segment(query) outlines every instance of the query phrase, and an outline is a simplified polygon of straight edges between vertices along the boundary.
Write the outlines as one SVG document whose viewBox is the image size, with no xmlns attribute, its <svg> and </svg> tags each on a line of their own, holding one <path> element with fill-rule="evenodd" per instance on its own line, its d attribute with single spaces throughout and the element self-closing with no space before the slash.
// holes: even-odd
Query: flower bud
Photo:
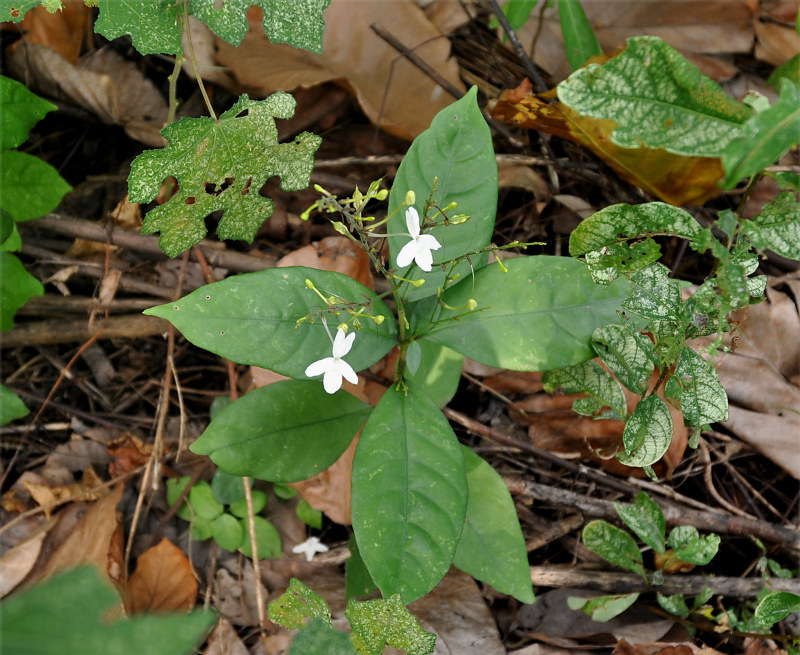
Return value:
<svg viewBox="0 0 800 655">
<path fill-rule="evenodd" d="M 405 199 L 405 204 L 409 206 L 413 206 L 415 204 L 416 200 L 415 192 L 414 191 L 409 189 L 406 194 Z"/>
<path fill-rule="evenodd" d="M 384 201 L 388 196 L 390 192 L 386 189 L 382 189 L 378 191 L 378 192 L 375 196 L 376 199 L 380 201 Z"/>
<path fill-rule="evenodd" d="M 467 307 L 468 311 L 473 311 L 477 308 L 478 304 L 476 300 L 474 298 L 470 298 L 467 303 Z"/>
<path fill-rule="evenodd" d="M 374 318 L 376 325 L 380 325 L 384 322 L 385 318 L 385 316 L 381 314 L 377 314 Z"/>
</svg>

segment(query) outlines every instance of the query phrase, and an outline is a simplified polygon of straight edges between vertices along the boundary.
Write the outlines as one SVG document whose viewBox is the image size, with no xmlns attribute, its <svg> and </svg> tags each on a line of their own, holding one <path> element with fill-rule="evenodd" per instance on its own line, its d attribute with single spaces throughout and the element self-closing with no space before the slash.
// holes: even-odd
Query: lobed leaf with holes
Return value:
<svg viewBox="0 0 800 655">
<path fill-rule="evenodd" d="M 252 100 L 245 94 L 216 120 L 208 117 L 185 118 L 164 128 L 161 133 L 169 143 L 167 149 L 146 151 L 133 161 L 129 181 L 130 201 L 145 203 L 155 198 L 166 178 L 175 177 L 178 189 L 170 200 L 149 212 L 144 221 L 142 231 L 146 235 L 161 231 L 159 246 L 172 258 L 202 240 L 206 233 L 204 218 L 217 210 L 224 211 L 216 230 L 220 238 L 252 241 L 261 224 L 272 215 L 274 203 L 258 193 L 269 177 L 280 176 L 282 190 L 298 190 L 308 185 L 313 164 L 313 156 L 322 141 L 318 136 L 303 132 L 291 143 L 279 145 L 275 118 L 289 118 L 294 114 L 295 99 L 287 93 L 276 93 L 261 101 Z"/>
</svg>

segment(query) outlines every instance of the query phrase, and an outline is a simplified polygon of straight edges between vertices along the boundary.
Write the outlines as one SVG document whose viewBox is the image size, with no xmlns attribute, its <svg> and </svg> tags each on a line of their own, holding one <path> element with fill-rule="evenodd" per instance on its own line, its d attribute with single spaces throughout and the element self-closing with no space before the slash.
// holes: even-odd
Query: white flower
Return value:
<svg viewBox="0 0 800 655">
<path fill-rule="evenodd" d="M 408 234 L 412 239 L 401 250 L 397 256 L 397 264 L 398 268 L 404 268 L 414 261 L 420 269 L 426 272 L 431 272 L 433 258 L 430 251 L 440 249 L 441 245 L 435 237 L 429 234 L 420 235 L 420 220 L 417 210 L 413 207 L 409 207 L 405 212 Z"/>
<path fill-rule="evenodd" d="M 337 332 L 332 348 L 332 356 L 313 362 L 306 369 L 304 374 L 308 377 L 314 377 L 324 374 L 323 385 L 326 392 L 332 394 L 341 389 L 343 377 L 353 384 L 358 384 L 358 378 L 352 367 L 346 362 L 341 359 L 350 351 L 355 337 L 355 331 L 347 335 L 341 327 Z"/>
<path fill-rule="evenodd" d="M 318 537 L 312 536 L 304 542 L 292 548 L 292 552 L 298 554 L 304 554 L 308 562 L 312 561 L 315 554 L 319 552 L 326 552 L 330 549 L 325 545 L 321 543 Z"/>
</svg>

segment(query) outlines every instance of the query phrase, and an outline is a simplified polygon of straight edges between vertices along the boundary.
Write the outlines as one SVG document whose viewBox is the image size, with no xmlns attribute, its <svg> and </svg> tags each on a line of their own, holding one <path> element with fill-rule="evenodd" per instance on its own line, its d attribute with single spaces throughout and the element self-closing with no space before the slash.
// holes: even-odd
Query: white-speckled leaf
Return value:
<svg viewBox="0 0 800 655">
<path fill-rule="evenodd" d="M 142 231 L 146 235 L 161 231 L 159 246 L 172 258 L 202 240 L 206 233 L 204 218 L 219 209 L 224 212 L 217 228 L 220 239 L 239 239 L 251 241 L 264 221 L 272 215 L 274 203 L 258 193 L 269 177 L 280 176 L 283 190 L 296 190 L 307 187 L 313 165 L 313 156 L 321 141 L 318 136 L 303 132 L 291 143 L 278 144 L 275 118 L 289 118 L 294 114 L 295 99 L 287 93 L 276 93 L 261 101 L 252 100 L 245 94 L 216 121 L 209 117 L 185 118 L 164 128 L 162 134 L 170 144 L 165 149 L 145 151 L 133 161 L 129 181 L 131 202 L 149 202 L 157 195 L 165 178 L 172 176 L 178 180 L 178 190 L 168 202 L 150 211 L 144 220 Z"/>
<path fill-rule="evenodd" d="M 679 285 L 669 278 L 670 271 L 663 265 L 656 263 L 633 276 L 631 280 L 632 286 L 630 295 L 622 304 L 625 309 L 644 317 L 660 321 L 678 322 L 682 320 L 682 303 Z"/>
<path fill-rule="evenodd" d="M 620 453 L 617 457 L 622 464 L 633 467 L 648 467 L 658 461 L 666 452 L 672 440 L 673 434 L 673 426 L 669 408 L 661 398 L 655 395 L 650 395 L 640 401 L 628 420 L 623 433 L 623 441 L 625 448 L 625 453 Z"/>
<path fill-rule="evenodd" d="M 98 0 L 99 14 L 94 27 L 95 31 L 110 40 L 126 35 L 130 35 L 134 46 L 141 54 L 176 54 L 182 52 L 181 36 L 182 4 L 171 0 Z"/>
<path fill-rule="evenodd" d="M 48 12 L 53 13 L 60 10 L 64 6 L 60 0 L 0 0 L 0 22 L 5 22 L 10 21 L 14 23 L 19 23 L 30 9 L 40 5 L 46 8 Z"/>
<path fill-rule="evenodd" d="M 742 134 L 742 124 L 752 116 L 752 109 L 727 96 L 722 89 L 670 46 L 657 37 L 642 36 L 628 39 L 626 50 L 603 65 L 592 64 L 575 72 L 557 86 L 560 101 L 584 115 L 596 118 L 614 120 L 618 125 L 612 134 L 612 140 L 621 147 L 662 149 L 675 154 L 689 156 L 718 157 L 732 140 Z"/>
<path fill-rule="evenodd" d="M 192 0 L 192 11 L 195 17 L 203 21 L 219 36 L 233 45 L 239 45 L 248 29 L 247 11 L 250 6 L 259 6 L 263 11 L 263 28 L 272 43 L 284 43 L 318 53 L 322 52 L 322 39 L 324 27 L 323 13 L 331 0 L 226 0 L 222 3 L 217 0 Z"/>
<path fill-rule="evenodd" d="M 686 426 L 700 427 L 719 421 L 726 421 L 728 417 L 728 401 L 726 392 L 719 381 L 717 373 L 713 366 L 690 348 L 686 347 L 681 353 L 673 374 L 668 381 L 665 388 L 665 395 L 674 406 L 682 411 Z"/>
<path fill-rule="evenodd" d="M 428 655 L 433 652 L 437 635 L 426 631 L 420 626 L 418 620 L 406 607 L 398 593 L 388 598 L 363 601 L 350 600 L 345 611 L 345 615 L 351 626 L 351 638 L 356 651 L 361 655 L 380 655 L 387 645 L 395 649 L 404 651 L 409 655 Z"/>
<path fill-rule="evenodd" d="M 581 364 L 543 373 L 542 380 L 545 390 L 549 393 L 586 393 L 589 397 L 576 400 L 573 406 L 573 410 L 580 414 L 590 416 L 596 415 L 604 406 L 612 408 L 601 417 L 623 420 L 627 419 L 627 402 L 621 385 L 604 369 L 591 359 Z"/>
<path fill-rule="evenodd" d="M 742 230 L 757 249 L 771 250 L 789 259 L 800 260 L 800 205 L 792 192 L 785 192 L 766 205 L 759 214 L 751 220 L 742 220 Z"/>
<path fill-rule="evenodd" d="M 642 394 L 646 391 L 649 378 L 653 371 L 655 360 L 653 352 L 652 342 L 628 325 L 616 324 L 610 324 L 599 328 L 592 334 L 592 347 L 608 367 L 627 388 L 637 394 Z"/>
</svg>

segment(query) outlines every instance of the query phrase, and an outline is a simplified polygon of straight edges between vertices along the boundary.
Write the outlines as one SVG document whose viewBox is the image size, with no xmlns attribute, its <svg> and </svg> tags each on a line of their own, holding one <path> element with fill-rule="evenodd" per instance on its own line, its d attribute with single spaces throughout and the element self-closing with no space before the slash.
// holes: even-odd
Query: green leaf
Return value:
<svg viewBox="0 0 800 655">
<path fill-rule="evenodd" d="M 623 431 L 623 441 L 625 448 L 625 453 L 620 453 L 616 456 L 622 464 L 632 467 L 645 467 L 650 466 L 656 462 L 666 453 L 672 440 L 673 434 L 673 426 L 669 409 L 666 404 L 659 396 L 650 395 L 640 401 L 632 413 Z"/>
<path fill-rule="evenodd" d="M 14 328 L 14 317 L 17 311 L 21 307 L 33 296 L 40 296 L 44 294 L 44 287 L 37 279 L 28 272 L 16 256 L 8 252 L 0 252 L 0 333 Z"/>
<path fill-rule="evenodd" d="M 409 612 L 399 594 L 393 594 L 390 598 L 364 601 L 350 600 L 344 613 L 352 627 L 351 639 L 359 655 L 380 655 L 387 645 L 395 649 L 404 651 L 409 655 L 427 655 L 433 652 L 437 635 L 425 631 L 421 628 L 417 619 Z"/>
<path fill-rule="evenodd" d="M 280 558 L 282 554 L 281 547 L 281 539 L 277 531 L 269 521 L 260 516 L 254 516 L 254 522 L 256 539 L 258 554 L 258 559 L 276 558 Z M 243 529 L 243 538 L 239 550 L 246 556 L 252 558 L 253 556 L 251 545 L 249 523 L 248 519 L 241 518 L 239 521 Z"/>
<path fill-rule="evenodd" d="M 319 316 L 329 309 L 306 284 L 308 278 L 326 297 L 334 294 L 351 303 L 363 303 L 371 314 L 384 316 L 386 320 L 377 327 L 373 321 L 363 320 L 352 349 L 345 359 L 357 371 L 367 368 L 383 357 L 396 343 L 397 324 L 390 308 L 371 291 L 348 276 L 333 272 L 312 270 L 304 266 L 270 269 L 234 276 L 201 288 L 175 302 L 148 309 L 143 313 L 168 319 L 191 343 L 238 363 L 264 367 L 292 378 L 305 379 L 305 370 L 308 364 L 331 354 L 331 338 Z M 346 320 L 348 315 L 343 303 L 337 306 L 342 317 L 336 319 L 328 314 L 330 323 Z M 299 325 L 297 321 L 316 314 L 315 322 L 306 321 Z"/>
<path fill-rule="evenodd" d="M 420 367 L 413 373 L 405 376 L 405 380 L 408 385 L 416 388 L 422 393 L 426 395 L 439 407 L 446 405 L 454 396 L 460 381 L 464 356 L 448 348 L 424 339 L 412 341 L 412 345 L 417 343 L 420 351 Z"/>
<path fill-rule="evenodd" d="M 267 494 L 260 490 L 252 490 L 251 495 L 253 506 L 253 511 L 254 515 L 262 511 L 266 505 L 268 500 Z M 231 513 L 235 516 L 241 518 L 245 518 L 248 516 L 246 499 L 243 495 L 243 497 L 232 503 L 229 508 Z"/>
<path fill-rule="evenodd" d="M 230 474 L 219 468 L 215 473 L 212 479 L 211 486 L 215 498 L 221 503 L 229 505 L 238 501 L 245 497 L 243 477 Z M 249 484 L 252 488 L 252 479 Z"/>
<path fill-rule="evenodd" d="M 625 387 L 637 394 L 642 395 L 647 390 L 649 378 L 653 372 L 655 358 L 651 341 L 642 335 L 628 324 L 609 324 L 596 329 L 592 336 L 592 347 L 605 364 L 616 376 Z"/>
<path fill-rule="evenodd" d="M 780 189 L 785 190 L 790 190 L 800 194 L 800 174 L 794 173 L 790 171 L 779 171 L 775 172 L 770 172 L 766 174 L 777 182 Z"/>
<path fill-rule="evenodd" d="M 213 520 L 212 525 L 212 536 L 220 548 L 232 552 L 236 551 L 243 542 L 244 534 L 244 529 L 238 520 L 230 514 L 225 513 L 220 515 Z"/>
<path fill-rule="evenodd" d="M 614 507 L 621 518 L 630 529 L 646 544 L 662 555 L 665 551 L 665 520 L 659 505 L 649 497 L 646 492 L 640 491 L 634 498 L 634 505 L 625 505 L 614 503 Z"/>
<path fill-rule="evenodd" d="M 599 326 L 616 320 L 621 298 L 627 293 L 627 283 L 622 282 L 604 287 L 594 283 L 582 263 L 566 257 L 535 256 L 506 259 L 507 274 L 498 266 L 486 267 L 449 289 L 443 296 L 443 301 L 452 308 L 465 307 L 470 298 L 477 300 L 477 310 L 467 313 L 462 309 L 443 309 L 437 323 L 424 335 L 426 339 L 446 346 L 484 364 L 514 370 L 540 371 L 570 366 L 592 358 L 594 354 L 590 345 L 591 334 Z M 415 331 L 421 331 L 430 315 L 430 308 L 421 303 L 414 309 L 410 320 Z"/>
<path fill-rule="evenodd" d="M 527 21 L 532 11 L 538 3 L 538 0 L 509 0 L 503 5 L 502 10 L 506 15 L 510 25 L 515 31 L 521 28 Z M 494 29 L 498 28 L 500 24 L 496 16 L 492 15 L 489 24 L 489 29 Z"/>
<path fill-rule="evenodd" d="M 288 589 L 279 597 L 268 604 L 268 616 L 270 620 L 288 630 L 294 630 L 302 628 L 305 624 L 305 618 L 318 619 L 327 625 L 331 625 L 331 614 L 327 603 L 311 589 L 295 578 L 291 578 Z"/>
<path fill-rule="evenodd" d="M 756 607 L 754 614 L 755 619 L 766 626 L 770 626 L 786 618 L 790 613 L 800 611 L 800 596 L 791 592 L 780 591 L 767 594 L 759 603 Z"/>
<path fill-rule="evenodd" d="M 4 653 L 47 655 L 129 655 L 133 653 L 146 653 L 150 655 L 185 655 L 201 645 L 207 633 L 217 620 L 217 615 L 211 612 L 196 612 L 176 614 L 144 614 L 116 620 L 110 618 L 119 616 L 120 598 L 108 584 L 100 579 L 98 572 L 90 566 L 68 571 L 6 599 L 1 606 L 0 639 Z"/>
<path fill-rule="evenodd" d="M 589 397 L 576 400 L 573 406 L 573 411 L 582 415 L 591 416 L 598 414 L 603 407 L 610 407 L 610 411 L 603 414 L 600 418 L 613 418 L 619 420 L 627 420 L 627 403 L 621 384 L 594 361 L 590 360 L 580 364 L 552 371 L 545 372 L 542 377 L 543 386 L 547 393 L 563 393 L 567 394 L 578 393 L 587 393 Z"/>
<path fill-rule="evenodd" d="M 288 655 L 356 655 L 356 652 L 348 635 L 333 628 L 320 619 L 313 619 L 292 641 L 288 651 Z"/>
<path fill-rule="evenodd" d="M 333 464 L 349 445 L 371 410 L 368 404 L 343 391 L 328 395 L 318 382 L 285 380 L 249 392 L 222 411 L 190 449 L 197 454 L 210 456 L 216 465 L 230 473 L 269 481 L 292 482 L 309 478 L 323 471 Z"/>
<path fill-rule="evenodd" d="M 657 592 L 657 601 L 661 608 L 674 615 L 685 618 L 689 616 L 689 610 L 682 594 L 672 595 L 664 595 Z"/>
<path fill-rule="evenodd" d="M 586 263 L 595 282 L 604 284 L 612 281 L 621 275 L 629 276 L 645 268 L 658 260 L 661 255 L 660 245 L 652 239 L 647 238 L 642 241 L 634 242 L 621 242 L 603 246 L 601 250 L 588 252 L 585 256 Z"/>
<path fill-rule="evenodd" d="M 723 188 L 731 189 L 742 179 L 753 175 L 775 162 L 800 140 L 800 86 L 788 79 L 783 79 L 779 86 L 780 96 L 773 106 L 751 117 L 743 126 L 743 134 L 729 143 L 722 155 L 722 163 L 727 176 L 722 183 Z"/>
<path fill-rule="evenodd" d="M 558 14 L 564 40 L 567 58 L 573 71 L 579 69 L 593 56 L 604 54 L 596 36 L 579 0 L 558 0 Z"/>
<path fill-rule="evenodd" d="M 587 524 L 583 530 L 582 537 L 585 545 L 593 552 L 609 562 L 640 575 L 646 580 L 642 556 L 633 538 L 625 531 L 603 520 L 595 520 Z"/>
<path fill-rule="evenodd" d="M 206 233 L 204 218 L 219 209 L 224 212 L 216 230 L 220 239 L 240 239 L 251 242 L 263 222 L 273 214 L 274 203 L 258 193 L 268 179 L 276 175 L 281 177 L 281 189 L 289 191 L 307 188 L 313 164 L 313 156 L 322 141 L 318 136 L 303 132 L 291 143 L 279 144 L 275 118 L 291 118 L 296 104 L 292 95 L 280 92 L 261 100 L 252 100 L 245 94 L 216 120 L 209 117 L 185 118 L 164 128 L 162 134 L 169 144 L 165 149 L 145 151 L 133 161 L 129 178 L 130 201 L 147 203 L 156 197 L 164 179 L 171 176 L 177 179 L 178 189 L 170 200 L 147 213 L 142 229 L 143 234 L 162 233 L 158 245 L 172 258 L 202 240 Z"/>
<path fill-rule="evenodd" d="M 728 417 L 728 402 L 727 395 L 720 382 L 715 368 L 702 357 L 687 346 L 681 353 L 673 374 L 669 379 L 665 387 L 665 396 L 674 406 L 683 412 L 686 426 L 701 427 L 717 421 L 726 421 Z"/>
<path fill-rule="evenodd" d="M 221 514 L 224 509 L 223 505 L 217 501 L 209 484 L 204 480 L 198 480 L 189 492 L 189 502 L 196 516 L 205 519 L 212 520 Z"/>
<path fill-rule="evenodd" d="M 181 31 L 183 20 L 182 2 L 171 0 L 127 0 L 123 2 L 116 0 L 99 0 L 97 5 L 99 9 L 99 14 L 94 27 L 95 31 L 109 40 L 126 35 L 130 35 L 134 46 L 140 54 L 182 54 Z"/>
<path fill-rule="evenodd" d="M 674 549 L 674 556 L 683 561 L 697 565 L 707 565 L 717 553 L 721 538 L 715 534 L 700 536 L 696 528 L 692 526 L 678 526 L 671 531 L 668 540 L 668 545 Z"/>
<path fill-rule="evenodd" d="M 15 221 L 26 221 L 41 217 L 57 207 L 63 197 L 71 188 L 51 165 L 34 156 L 13 150 L 0 152 L 0 205 L 13 216 Z"/>
<path fill-rule="evenodd" d="M 631 279 L 632 285 L 630 296 L 622 303 L 624 308 L 646 318 L 673 323 L 680 323 L 683 317 L 682 304 L 680 288 L 676 282 L 669 278 L 670 271 L 664 265 L 656 263 L 634 275 Z"/>
<path fill-rule="evenodd" d="M 297 505 L 296 510 L 296 514 L 303 522 L 312 527 L 318 529 L 322 529 L 322 512 L 312 507 L 305 499 L 301 499 Z"/>
<path fill-rule="evenodd" d="M 794 56 L 777 67 L 769 77 L 767 83 L 777 88 L 782 79 L 788 79 L 796 84 L 800 84 L 800 53 Z"/>
<path fill-rule="evenodd" d="M 349 599 L 354 597 L 358 598 L 366 596 L 378 589 L 371 577 L 360 555 L 354 533 L 351 534 L 348 543 L 348 548 L 350 552 L 350 557 L 345 564 L 345 597 Z"/>
<path fill-rule="evenodd" d="M 5 425 L 17 419 L 25 416 L 29 413 L 29 409 L 25 405 L 23 401 L 12 391 L 4 385 L 0 384 L 0 426 Z"/>
<path fill-rule="evenodd" d="M 611 595 L 592 598 L 588 599 L 576 597 L 569 597 L 567 601 L 569 607 L 574 610 L 580 610 L 592 618 L 593 621 L 600 622 L 606 622 L 621 614 L 631 606 L 639 596 L 638 592 L 625 595 Z"/>
<path fill-rule="evenodd" d="M 175 504 L 186 486 L 192 478 L 189 476 L 184 476 L 180 478 L 171 478 L 167 480 L 166 489 L 166 493 L 167 503 L 170 508 Z M 187 521 L 191 521 L 193 516 L 193 512 L 185 501 L 176 512 L 177 516 Z"/>
<path fill-rule="evenodd" d="M 523 603 L 534 603 L 535 597 L 532 588 L 526 546 L 519 523 L 515 506 L 505 483 L 492 466 L 467 447 L 462 445 L 469 492 L 465 524 L 453 563 L 456 567 L 493 587 L 499 592 L 513 596 Z"/>
<path fill-rule="evenodd" d="M 467 503 L 467 485 L 461 448 L 448 422 L 430 399 L 410 387 L 407 393 L 392 386 L 383 396 L 362 430 L 353 464 L 351 505 L 353 524 L 360 552 L 371 576 L 385 597 L 399 592 L 408 604 L 431 590 L 443 577 L 451 565 L 463 527 Z"/>
<path fill-rule="evenodd" d="M 14 23 L 18 23 L 23 20 L 26 13 L 31 9 L 38 6 L 44 6 L 50 14 L 61 9 L 63 5 L 59 0 L 0 0 L 0 22 L 5 22 L 10 21 Z"/>
<path fill-rule="evenodd" d="M 569 248 L 571 256 L 579 257 L 591 252 L 601 250 L 629 239 L 640 239 L 644 237 L 665 234 L 676 235 L 690 240 L 702 230 L 702 226 L 685 210 L 661 202 L 652 202 L 638 205 L 630 205 L 623 203 L 612 205 L 593 214 L 582 221 L 570 236 Z"/>
<path fill-rule="evenodd" d="M 472 87 L 464 97 L 439 112 L 428 129 L 415 139 L 399 167 L 389 198 L 389 213 L 394 212 L 404 201 L 408 189 L 416 193 L 418 213 L 422 216 L 424 203 L 431 191 L 434 179 L 438 177 L 435 201 L 442 208 L 453 202 L 458 203 L 455 212 L 469 214 L 471 218 L 464 224 L 433 227 L 430 232 L 443 247 L 434 252 L 434 269 L 427 274 L 412 263 L 410 268 L 398 270 L 397 275 L 412 280 L 426 278 L 423 287 L 409 289 L 408 300 L 435 295 L 445 281 L 445 272 L 435 265 L 483 248 L 489 244 L 493 233 L 498 191 L 497 167 L 490 132 L 476 99 L 478 87 Z M 450 272 L 451 276 L 469 277 L 472 270 L 485 265 L 489 255 L 483 254 L 471 258 L 472 265 L 464 260 Z M 387 231 L 392 234 L 406 234 L 405 208 L 401 208 L 389 221 Z M 390 252 L 390 268 L 396 264 L 397 254 L 410 238 L 405 236 L 388 237 Z"/>
<path fill-rule="evenodd" d="M 284 43 L 318 53 L 322 53 L 322 40 L 324 27 L 323 12 L 331 0 L 227 0 L 223 3 L 213 0 L 192 0 L 192 11 L 195 17 L 205 22 L 216 34 L 229 43 L 239 46 L 248 28 L 247 11 L 249 7 L 254 5 L 263 8 L 263 29 L 272 43 Z"/>
<path fill-rule="evenodd" d="M 763 207 L 762 211 L 751 220 L 743 219 L 741 223 L 743 232 L 757 249 L 770 250 L 790 259 L 800 260 L 800 205 L 791 192 L 784 192 Z"/>
<path fill-rule="evenodd" d="M 213 533 L 212 520 L 210 519 L 194 516 L 191 520 L 191 533 L 192 539 L 199 541 L 204 541 L 211 538 Z"/>
<path fill-rule="evenodd" d="M 6 246 L 14 233 L 15 229 L 15 223 L 10 213 L 0 207 L 0 246 L 4 246 L 3 250 L 6 250 L 5 246 Z"/>
<path fill-rule="evenodd" d="M 0 115 L 0 150 L 5 150 L 19 146 L 27 140 L 31 128 L 37 123 L 48 113 L 57 109 L 55 105 L 35 95 L 19 82 L 4 76 L 0 76 L 0 105 L 4 109 Z M 13 1 L 8 4 L 13 4 L 18 7 L 23 3 Z M 5 13 L 6 7 L 1 8 Z"/>
<path fill-rule="evenodd" d="M 742 133 L 742 124 L 753 115 L 749 107 L 728 97 L 720 87 L 661 39 L 651 36 L 628 38 L 626 50 L 603 65 L 592 64 L 575 72 L 557 86 L 560 101 L 582 114 L 596 118 L 613 120 L 618 124 L 612 134 L 612 141 L 621 147 L 662 149 L 678 155 L 706 157 L 718 157 L 730 142 Z"/>
</svg>

